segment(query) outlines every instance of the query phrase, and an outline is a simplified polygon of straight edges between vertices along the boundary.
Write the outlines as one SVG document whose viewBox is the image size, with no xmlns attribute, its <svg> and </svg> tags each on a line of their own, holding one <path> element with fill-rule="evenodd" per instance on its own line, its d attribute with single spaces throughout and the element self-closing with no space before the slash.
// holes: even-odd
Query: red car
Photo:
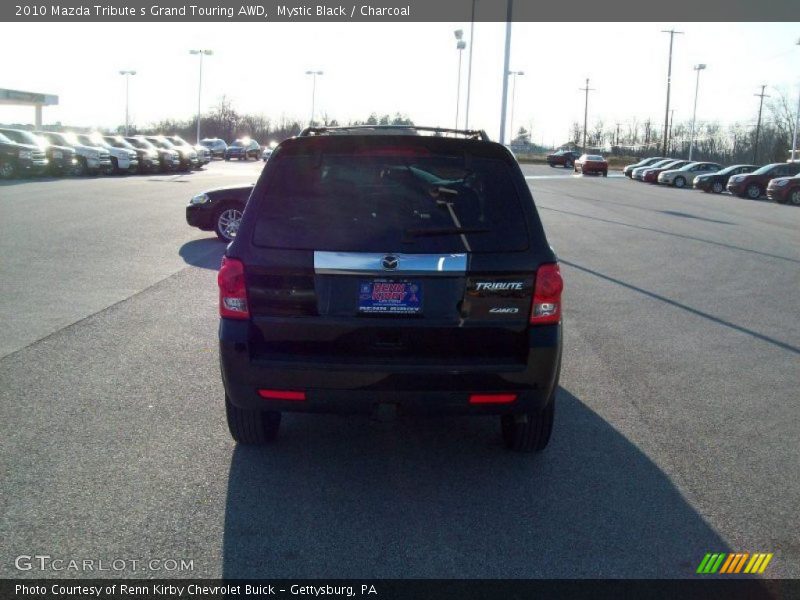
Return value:
<svg viewBox="0 0 800 600">
<path fill-rule="evenodd" d="M 727 189 L 731 194 L 744 198 L 756 200 L 762 196 L 770 180 L 777 178 L 788 177 L 796 175 L 800 172 L 800 162 L 791 162 L 789 163 L 775 163 L 766 165 L 748 174 L 733 176 L 728 180 Z"/>
<path fill-rule="evenodd" d="M 800 175 L 796 175 L 791 177 L 783 177 L 772 179 L 769 183 L 767 189 L 767 198 L 781 204 L 790 203 L 796 206 L 800 206 Z"/>
<path fill-rule="evenodd" d="M 561 150 L 547 155 L 546 159 L 550 167 L 561 166 L 568 168 L 572 168 L 576 160 L 579 156 L 577 152 L 565 150 Z"/>
<path fill-rule="evenodd" d="M 584 154 L 579 157 L 574 166 L 574 173 L 584 173 L 582 174 L 593 173 L 601 174 L 606 178 L 608 174 L 608 163 L 606 159 L 599 155 L 594 155 Z"/>
<path fill-rule="evenodd" d="M 643 181 L 650 183 L 658 183 L 658 176 L 661 172 L 674 169 L 679 169 L 692 161 L 684 160 L 678 160 L 654 169 L 648 169 L 644 172 Z"/>
</svg>

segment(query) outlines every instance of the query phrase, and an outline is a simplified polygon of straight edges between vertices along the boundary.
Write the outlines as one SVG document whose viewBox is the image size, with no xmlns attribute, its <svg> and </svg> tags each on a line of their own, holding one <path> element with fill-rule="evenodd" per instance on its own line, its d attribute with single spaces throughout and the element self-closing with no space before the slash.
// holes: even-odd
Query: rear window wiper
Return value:
<svg viewBox="0 0 800 600">
<path fill-rule="evenodd" d="M 486 228 L 461 228 L 453 227 L 451 228 L 429 228 L 407 229 L 403 232 L 406 236 L 417 237 L 427 237 L 436 236 L 457 235 L 472 234 L 487 233 L 492 231 Z"/>
</svg>

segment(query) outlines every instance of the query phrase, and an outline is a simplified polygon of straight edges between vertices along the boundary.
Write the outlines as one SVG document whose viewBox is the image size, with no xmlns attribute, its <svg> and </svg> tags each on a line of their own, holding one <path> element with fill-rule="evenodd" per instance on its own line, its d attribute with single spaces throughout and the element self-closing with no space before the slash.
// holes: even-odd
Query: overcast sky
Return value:
<svg viewBox="0 0 800 600">
<path fill-rule="evenodd" d="M 406 114 L 419 124 L 455 126 L 458 53 L 452 30 L 462 28 L 469 43 L 469 23 L 364 24 L 360 23 L 217 23 L 202 24 L 100 23 L 61 24 L 41 23 L 0 24 L 0 56 L 5 56 L 0 73 L 0 87 L 55 94 L 60 96 L 60 106 L 45 109 L 43 120 L 83 126 L 114 127 L 124 122 L 124 79 L 117 71 L 136 68 L 138 74 L 131 79 L 131 121 L 142 126 L 164 118 L 187 118 L 196 114 L 198 58 L 187 53 L 190 48 L 211 48 L 215 54 L 205 60 L 203 78 L 204 111 L 226 94 L 238 111 L 309 119 L 312 81 L 303 73 L 309 69 L 325 70 L 317 85 L 317 115 L 325 113 L 340 120 L 366 118 L 370 112 Z M 572 121 L 583 121 L 583 95 L 578 89 L 590 77 L 589 126 L 601 118 L 607 125 L 650 117 L 663 124 L 669 36 L 659 31 L 674 27 L 686 33 L 675 37 L 672 98 L 676 122 L 691 119 L 695 80 L 692 65 L 702 62 L 709 66 L 701 75 L 697 120 L 754 123 L 757 114 L 759 85 L 768 83 L 767 93 L 787 92 L 796 106 L 800 73 L 799 23 L 743 24 L 721 23 L 514 23 L 512 31 L 511 69 L 526 71 L 517 81 L 514 126 L 533 124 L 534 140 L 548 144 L 566 141 Z M 493 138 L 498 137 L 505 23 L 476 23 L 475 28 L 470 126 L 485 128 Z M 33 110 L 0 106 L 0 122 L 33 122 Z M 463 122 L 468 50 L 463 52 L 461 127 Z"/>
</svg>

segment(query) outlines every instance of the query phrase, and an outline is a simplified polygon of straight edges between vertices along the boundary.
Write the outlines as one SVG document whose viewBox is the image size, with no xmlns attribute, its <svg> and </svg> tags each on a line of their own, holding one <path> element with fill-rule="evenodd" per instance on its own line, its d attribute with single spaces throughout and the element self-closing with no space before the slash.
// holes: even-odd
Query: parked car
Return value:
<svg viewBox="0 0 800 600">
<path fill-rule="evenodd" d="M 109 152 L 111 160 L 111 167 L 110 172 L 119 174 L 126 173 L 135 173 L 139 170 L 138 156 L 135 150 L 110 145 L 101 134 L 78 134 L 77 137 L 80 142 L 88 146 L 94 146 L 104 148 Z"/>
<path fill-rule="evenodd" d="M 65 146 L 72 148 L 76 153 L 77 163 L 75 173 L 81 175 L 107 173 L 112 169 L 111 156 L 108 150 L 102 147 L 85 145 L 78 140 L 75 134 L 58 132 L 35 132 L 54 145 Z"/>
<path fill-rule="evenodd" d="M 770 180 L 767 189 L 767 198 L 781 204 L 789 203 L 796 206 L 800 206 L 800 175 L 796 175 L 791 177 L 781 177 Z"/>
<path fill-rule="evenodd" d="M 218 277 L 220 297 L 220 358 L 228 424 L 232 437 L 241 444 L 267 444 L 277 436 L 282 412 L 438 412 L 499 415 L 505 446 L 518 451 L 542 450 L 550 439 L 561 360 L 561 275 L 519 164 L 504 146 L 480 139 L 422 135 L 366 134 L 353 126 L 330 135 L 324 128 L 282 142 L 252 190 L 237 234 L 227 248 Z"/>
<path fill-rule="evenodd" d="M 642 178 L 643 182 L 658 184 L 658 176 L 664 171 L 672 169 L 678 169 L 691 162 L 687 160 L 676 160 L 659 167 L 654 165 L 653 167 L 645 168 Z"/>
<path fill-rule="evenodd" d="M 703 175 L 696 177 L 693 185 L 695 189 L 699 189 L 705 192 L 721 193 L 724 191 L 730 177 L 736 175 L 750 173 L 759 168 L 755 165 L 734 165 L 725 168 L 715 173 Z"/>
<path fill-rule="evenodd" d="M 777 178 L 793 176 L 800 173 L 800 162 L 792 163 L 775 163 L 766 165 L 748 174 L 737 175 L 730 177 L 726 189 L 732 194 L 744 198 L 757 199 L 764 195 L 765 191 L 770 180 Z"/>
<path fill-rule="evenodd" d="M 108 135 L 103 137 L 104 141 L 111 146 L 117 148 L 124 149 L 135 152 L 137 156 L 138 166 L 138 172 L 143 174 L 158 171 L 160 166 L 158 151 L 154 148 L 136 147 L 120 135 Z"/>
<path fill-rule="evenodd" d="M 44 173 L 48 165 L 45 153 L 38 145 L 18 143 L 12 140 L 0 132 L 0 179 L 10 179 L 24 175 L 39 175 Z"/>
<path fill-rule="evenodd" d="M 249 185 L 214 189 L 197 195 L 191 198 L 186 208 L 186 220 L 189 225 L 207 231 L 214 231 L 221 241 L 230 242 L 235 238 L 249 196 L 253 188 L 253 184 Z"/>
<path fill-rule="evenodd" d="M 262 161 L 267 162 L 270 158 L 271 157 L 273 152 L 273 148 L 269 147 L 265 147 L 262 153 L 261 157 Z"/>
<path fill-rule="evenodd" d="M 550 167 L 561 166 L 568 168 L 572 168 L 575 161 L 580 155 L 578 152 L 569 150 L 560 150 L 547 155 L 546 160 Z"/>
<path fill-rule="evenodd" d="M 678 169 L 669 169 L 661 172 L 658 176 L 657 180 L 659 184 L 665 184 L 680 188 L 693 184 L 695 177 L 706 174 L 715 173 L 723 168 L 720 164 L 708 162 L 691 162 Z"/>
<path fill-rule="evenodd" d="M 637 167 L 632 170 L 631 174 L 631 178 L 635 180 L 642 181 L 645 171 L 652 168 L 659 168 L 671 164 L 676 160 L 673 158 L 666 158 L 651 164 L 641 167 Z"/>
<path fill-rule="evenodd" d="M 160 148 L 172 150 L 178 153 L 179 159 L 179 163 L 178 170 L 185 171 L 190 171 L 198 167 L 197 153 L 190 147 L 186 147 L 181 145 L 177 146 L 171 142 L 163 135 L 145 136 L 148 141 Z"/>
<path fill-rule="evenodd" d="M 230 160 L 235 157 L 239 160 L 247 160 L 251 157 L 255 159 L 260 159 L 261 150 L 260 145 L 256 141 L 249 138 L 242 138 L 236 140 L 226 148 L 224 155 L 224 160 Z"/>
<path fill-rule="evenodd" d="M 158 146 L 150 141 L 142 135 L 125 137 L 126 141 L 136 148 L 156 152 L 158 156 L 159 166 L 158 170 L 165 173 L 178 170 L 181 164 L 180 154 L 176 150 L 165 147 Z"/>
<path fill-rule="evenodd" d="M 223 140 L 219 138 L 206 138 L 200 141 L 200 145 L 202 145 L 209 149 L 213 157 L 223 158 L 225 151 L 227 148 L 227 143 Z"/>
<path fill-rule="evenodd" d="M 192 151 L 195 155 L 195 162 L 192 167 L 198 169 L 210 162 L 211 158 L 210 152 L 204 147 L 200 145 L 193 145 L 183 139 L 180 136 L 175 135 L 171 136 L 163 136 L 177 149 L 181 148 L 191 156 Z"/>
<path fill-rule="evenodd" d="M 634 169 L 642 167 L 650 166 L 665 159 L 665 157 L 650 157 L 633 164 L 625 166 L 623 170 L 623 174 L 627 177 L 632 178 L 632 173 Z"/>
<path fill-rule="evenodd" d="M 16 143 L 37 146 L 40 150 L 44 151 L 48 164 L 47 163 L 46 173 L 54 176 L 60 176 L 70 174 L 75 170 L 77 163 L 75 156 L 75 151 L 71 148 L 64 146 L 58 146 L 51 144 L 42 137 L 35 134 L 27 130 L 23 130 L 0 128 L 0 132 L 11 141 Z"/>
<path fill-rule="evenodd" d="M 575 162 L 574 167 L 574 172 L 585 174 L 592 173 L 601 174 L 605 177 L 607 177 L 608 171 L 608 164 L 606 159 L 599 155 L 582 154 Z"/>
</svg>

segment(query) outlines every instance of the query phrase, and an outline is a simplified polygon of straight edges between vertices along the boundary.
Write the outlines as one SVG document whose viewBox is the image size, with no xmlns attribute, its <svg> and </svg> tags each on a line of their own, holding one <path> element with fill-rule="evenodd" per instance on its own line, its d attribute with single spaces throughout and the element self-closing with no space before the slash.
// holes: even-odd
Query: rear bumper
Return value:
<svg viewBox="0 0 800 600">
<path fill-rule="evenodd" d="M 247 409 L 351 414 L 372 412 L 376 404 L 395 404 L 401 413 L 490 414 L 522 413 L 538 410 L 546 405 L 557 382 L 560 368 L 562 338 L 561 325 L 532 328 L 529 334 L 529 345 L 526 364 L 491 364 L 487 363 L 434 365 L 425 362 L 397 365 L 389 359 L 382 361 L 342 363 L 320 362 L 312 359 L 291 361 L 252 360 L 249 345 L 249 322 L 221 319 L 219 333 L 222 378 L 226 393 L 234 405 Z M 514 402 L 501 404 L 470 404 L 469 398 L 472 393 L 513 393 L 518 395 Z M 258 389 L 303 391 L 307 395 L 305 401 L 266 400 L 259 396 Z"/>
</svg>

